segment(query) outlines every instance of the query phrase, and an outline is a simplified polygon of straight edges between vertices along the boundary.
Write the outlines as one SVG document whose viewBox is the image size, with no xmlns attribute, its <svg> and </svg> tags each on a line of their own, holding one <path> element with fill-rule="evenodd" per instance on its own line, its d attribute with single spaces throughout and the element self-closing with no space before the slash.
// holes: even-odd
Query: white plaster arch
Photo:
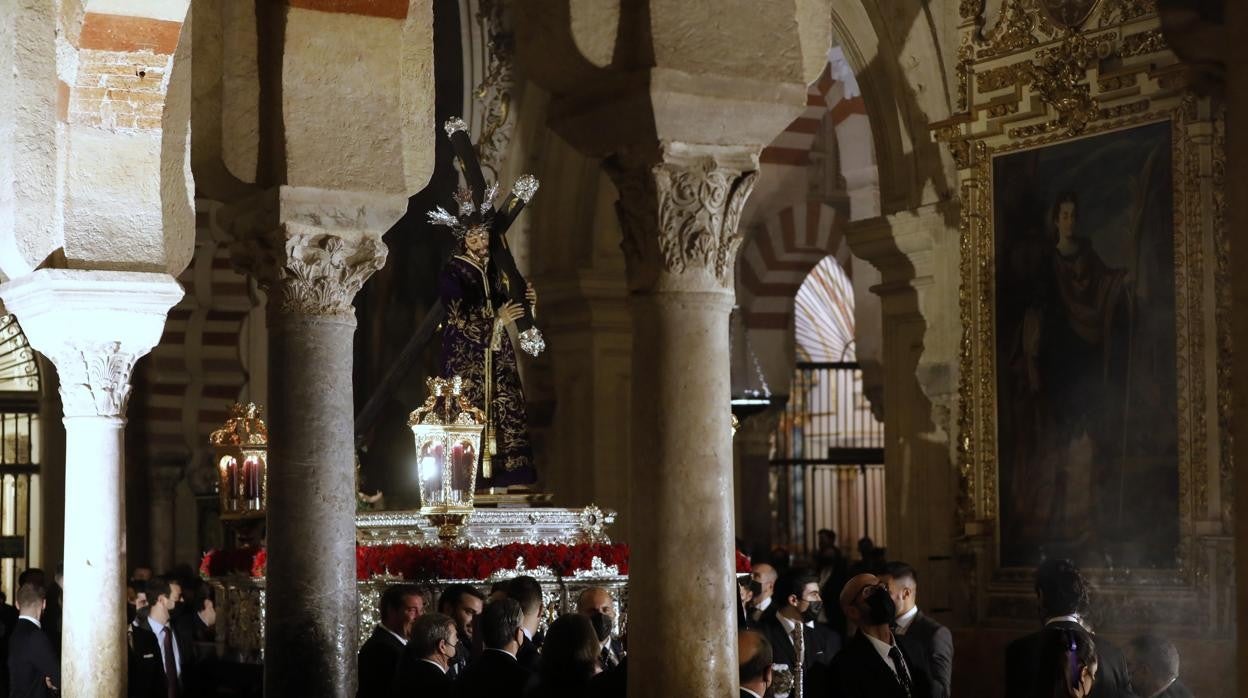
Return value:
<svg viewBox="0 0 1248 698">
<path fill-rule="evenodd" d="M 856 76 L 867 107 L 875 149 L 881 193 L 881 213 L 888 214 L 947 198 L 953 189 L 954 173 L 951 160 L 929 137 L 928 123 L 947 117 L 951 112 L 947 60 L 940 52 L 940 42 L 927 4 L 914 0 L 896 0 L 882 5 L 861 0 L 832 0 L 833 32 Z M 905 36 L 893 36 L 895 31 L 905 31 Z"/>
</svg>

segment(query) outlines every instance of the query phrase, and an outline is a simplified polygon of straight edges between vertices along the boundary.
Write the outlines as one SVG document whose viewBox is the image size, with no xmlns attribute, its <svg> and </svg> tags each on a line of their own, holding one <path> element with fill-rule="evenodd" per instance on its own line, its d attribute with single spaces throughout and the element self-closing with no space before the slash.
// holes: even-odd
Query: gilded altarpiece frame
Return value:
<svg viewBox="0 0 1248 698">
<path fill-rule="evenodd" d="M 961 282 L 959 299 L 961 320 L 958 441 L 960 543 L 956 559 L 964 581 L 959 614 L 970 625 L 1031 628 L 1038 618 L 1030 565 L 1006 565 L 1002 552 L 998 380 L 997 247 L 994 202 L 994 162 L 1014 154 L 1075 143 L 1152 124 L 1169 123 L 1173 189 L 1174 413 L 1177 424 L 1177 545 L 1169 563 L 1134 566 L 1084 564 L 1097 589 L 1093 621 L 1102 631 L 1120 633 L 1161 628 L 1178 637 L 1223 639 L 1234 633 L 1230 436 L 1229 244 L 1223 222 L 1224 115 L 1217 105 L 1188 91 L 1186 70 L 1166 47 L 1153 0 L 1004 0 L 991 27 L 985 27 L 984 0 L 962 0 L 956 115 L 932 126 L 935 137 L 949 146 L 959 173 Z"/>
</svg>

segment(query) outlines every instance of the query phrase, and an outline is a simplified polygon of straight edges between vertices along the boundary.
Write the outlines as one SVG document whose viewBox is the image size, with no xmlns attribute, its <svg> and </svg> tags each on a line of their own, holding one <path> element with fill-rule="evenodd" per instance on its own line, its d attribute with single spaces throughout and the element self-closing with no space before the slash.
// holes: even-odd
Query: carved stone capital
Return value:
<svg viewBox="0 0 1248 698">
<path fill-rule="evenodd" d="M 60 382 L 60 391 L 65 416 L 120 416 L 125 414 L 131 390 L 130 380 L 135 363 L 139 356 L 122 348 L 120 342 L 102 342 L 85 341 L 70 343 L 54 353 L 50 357 L 56 366 Z"/>
<path fill-rule="evenodd" d="M 709 155 L 689 158 L 666 157 L 659 163 L 628 163 L 620 158 L 608 158 L 606 167 L 620 194 L 617 209 L 623 231 L 622 247 L 625 253 L 629 284 L 634 289 L 665 287 L 723 291 L 732 288 L 732 270 L 742 239 L 738 226 L 741 212 L 757 178 L 757 157 L 752 153 L 729 164 Z"/>
<path fill-rule="evenodd" d="M 292 229 L 292 224 L 271 235 L 250 237 L 232 244 L 231 249 L 234 266 L 255 277 L 269 295 L 270 310 L 285 313 L 320 315 L 341 315 L 353 313 L 352 301 L 368 278 L 384 266 L 388 247 L 377 237 L 346 238 L 323 232 Z"/>
<path fill-rule="evenodd" d="M 181 299 L 182 289 L 169 274 L 44 269 L 7 283 L 0 290 L 8 310 L 16 316 L 32 347 L 51 359 L 58 371 L 65 417 L 123 417 L 130 392 L 129 382 L 136 361 L 155 346 L 162 333 L 168 310 Z"/>
<path fill-rule="evenodd" d="M 261 193 L 222 212 L 222 221 L 229 233 L 233 266 L 241 272 L 253 276 L 270 295 L 270 311 L 314 315 L 351 315 L 353 299 L 367 279 L 385 264 L 387 249 L 380 236 L 406 212 L 406 197 L 385 194 L 334 191 L 284 186 Z"/>
</svg>

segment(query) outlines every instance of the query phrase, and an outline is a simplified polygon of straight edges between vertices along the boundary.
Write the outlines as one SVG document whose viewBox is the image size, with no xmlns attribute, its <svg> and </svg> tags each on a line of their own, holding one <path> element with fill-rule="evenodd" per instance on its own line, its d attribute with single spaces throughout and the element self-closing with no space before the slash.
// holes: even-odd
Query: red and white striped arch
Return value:
<svg viewBox="0 0 1248 698">
<path fill-rule="evenodd" d="M 820 76 L 808 89 L 806 110 L 759 155 L 763 176 L 751 207 L 754 217 L 737 266 L 737 290 L 746 328 L 784 330 L 790 326 L 795 295 L 810 271 L 826 256 L 836 254 L 850 275 L 849 254 L 843 243 L 843 229 L 847 216 L 864 217 L 878 214 L 878 188 L 871 134 L 864 101 L 841 51 L 834 47 Z M 843 214 L 824 202 L 808 198 L 814 173 L 811 155 L 818 133 L 829 124 L 834 128 L 837 142 L 835 170 L 846 180 L 849 210 Z"/>
<path fill-rule="evenodd" d="M 754 233 L 738 261 L 738 288 L 742 295 L 745 325 L 749 328 L 766 329 L 787 329 L 793 309 L 794 297 L 808 274 L 820 261 L 840 248 L 843 238 L 843 217 L 832 207 L 819 202 L 810 201 L 784 208 L 765 219 Z"/>
</svg>

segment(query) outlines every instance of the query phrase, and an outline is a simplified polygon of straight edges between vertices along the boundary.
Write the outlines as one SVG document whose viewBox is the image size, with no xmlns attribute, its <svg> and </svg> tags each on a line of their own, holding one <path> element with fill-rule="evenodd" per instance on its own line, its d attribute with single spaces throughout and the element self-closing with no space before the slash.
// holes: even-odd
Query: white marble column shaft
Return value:
<svg viewBox="0 0 1248 698">
<path fill-rule="evenodd" d="M 183 295 L 180 286 L 168 274 L 66 270 L 40 270 L 0 287 L 7 309 L 15 314 L 33 348 L 48 356 L 58 370 L 66 431 L 65 574 L 61 694 L 81 698 L 120 698 L 126 694 L 127 641 L 124 604 L 126 557 L 125 528 L 124 445 L 125 413 L 134 363 L 159 341 L 168 311 Z"/>
</svg>

